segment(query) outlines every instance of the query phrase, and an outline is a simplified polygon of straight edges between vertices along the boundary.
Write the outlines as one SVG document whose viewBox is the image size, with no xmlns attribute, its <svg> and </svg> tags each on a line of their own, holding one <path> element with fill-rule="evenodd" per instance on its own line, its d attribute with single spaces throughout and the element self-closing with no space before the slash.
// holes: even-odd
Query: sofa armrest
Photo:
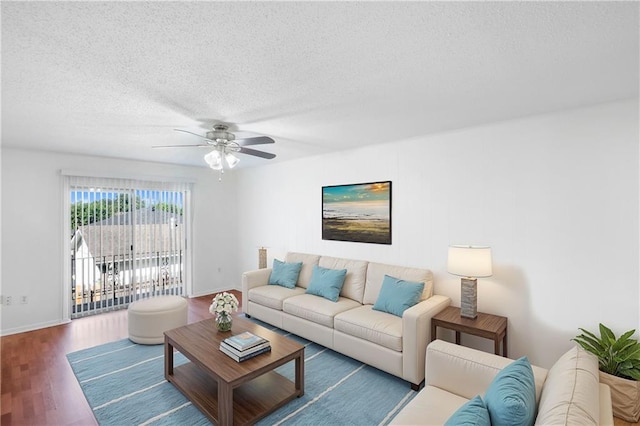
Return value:
<svg viewBox="0 0 640 426">
<path fill-rule="evenodd" d="M 434 386 L 470 400 L 476 395 L 483 395 L 498 372 L 513 361 L 512 359 L 462 346 L 441 340 L 435 340 L 428 345 L 426 352 L 425 379 L 426 385 Z"/>
<path fill-rule="evenodd" d="M 244 272 L 242 275 L 242 302 L 245 312 L 248 305 L 249 298 L 248 297 L 248 293 L 250 289 L 259 286 L 268 285 L 269 279 L 272 269 L 273 268 L 266 268 Z"/>
<path fill-rule="evenodd" d="M 449 306 L 451 302 L 451 298 L 440 295 L 435 295 L 423 301 L 404 311 L 402 318 L 403 341 L 403 377 L 415 385 L 419 385 L 424 380 L 425 374 L 425 357 L 427 344 L 430 342 L 431 318 Z"/>
</svg>

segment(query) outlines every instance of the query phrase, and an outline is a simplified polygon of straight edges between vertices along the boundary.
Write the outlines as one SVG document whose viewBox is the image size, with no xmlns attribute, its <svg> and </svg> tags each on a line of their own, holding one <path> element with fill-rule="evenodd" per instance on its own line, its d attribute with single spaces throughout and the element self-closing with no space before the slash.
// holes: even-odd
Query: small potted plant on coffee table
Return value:
<svg viewBox="0 0 640 426">
<path fill-rule="evenodd" d="M 635 423 L 640 419 L 640 343 L 633 337 L 635 330 L 628 331 L 617 338 L 613 332 L 603 324 L 599 324 L 600 337 L 584 329 L 579 328 L 582 333 L 572 339 L 585 349 L 599 357 L 600 382 L 610 385 L 614 416 Z"/>
</svg>

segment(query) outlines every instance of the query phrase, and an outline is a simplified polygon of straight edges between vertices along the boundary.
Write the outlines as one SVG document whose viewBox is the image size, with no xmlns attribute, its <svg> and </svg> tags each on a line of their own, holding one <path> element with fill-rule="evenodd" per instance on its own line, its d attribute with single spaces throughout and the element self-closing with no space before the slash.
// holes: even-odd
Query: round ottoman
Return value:
<svg viewBox="0 0 640 426">
<path fill-rule="evenodd" d="M 177 296 L 159 296 L 137 301 L 130 304 L 128 308 L 128 327 L 129 339 L 135 343 L 144 344 L 160 344 L 164 343 L 164 331 L 179 327 L 187 324 L 187 302 L 183 297 Z"/>
</svg>

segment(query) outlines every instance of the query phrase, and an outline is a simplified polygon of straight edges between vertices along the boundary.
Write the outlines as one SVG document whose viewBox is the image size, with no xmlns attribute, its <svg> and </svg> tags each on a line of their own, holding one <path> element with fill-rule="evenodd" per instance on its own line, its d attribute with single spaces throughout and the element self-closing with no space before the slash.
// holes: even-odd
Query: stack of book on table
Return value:
<svg viewBox="0 0 640 426">
<path fill-rule="evenodd" d="M 247 331 L 227 338 L 222 341 L 220 345 L 220 350 L 230 357 L 239 362 L 271 350 L 270 342 L 263 338 Z"/>
</svg>

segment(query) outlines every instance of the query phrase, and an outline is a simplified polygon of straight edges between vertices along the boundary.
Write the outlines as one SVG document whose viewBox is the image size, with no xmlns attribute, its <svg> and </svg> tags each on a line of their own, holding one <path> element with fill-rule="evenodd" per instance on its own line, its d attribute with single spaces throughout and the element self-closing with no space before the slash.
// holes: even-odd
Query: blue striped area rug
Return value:
<svg viewBox="0 0 640 426">
<path fill-rule="evenodd" d="M 164 345 L 137 345 L 127 339 L 67 354 L 68 360 L 99 425 L 211 425 L 210 421 L 173 386 L 164 379 Z M 305 394 L 259 421 L 257 425 L 387 425 L 398 411 L 415 396 L 408 382 L 297 336 L 263 323 L 255 321 L 269 329 L 293 339 L 305 345 Z M 292 381 L 294 377 L 294 363 L 291 362 L 275 370 Z M 179 365 L 190 361 L 177 352 L 174 356 L 174 364 Z"/>
</svg>

